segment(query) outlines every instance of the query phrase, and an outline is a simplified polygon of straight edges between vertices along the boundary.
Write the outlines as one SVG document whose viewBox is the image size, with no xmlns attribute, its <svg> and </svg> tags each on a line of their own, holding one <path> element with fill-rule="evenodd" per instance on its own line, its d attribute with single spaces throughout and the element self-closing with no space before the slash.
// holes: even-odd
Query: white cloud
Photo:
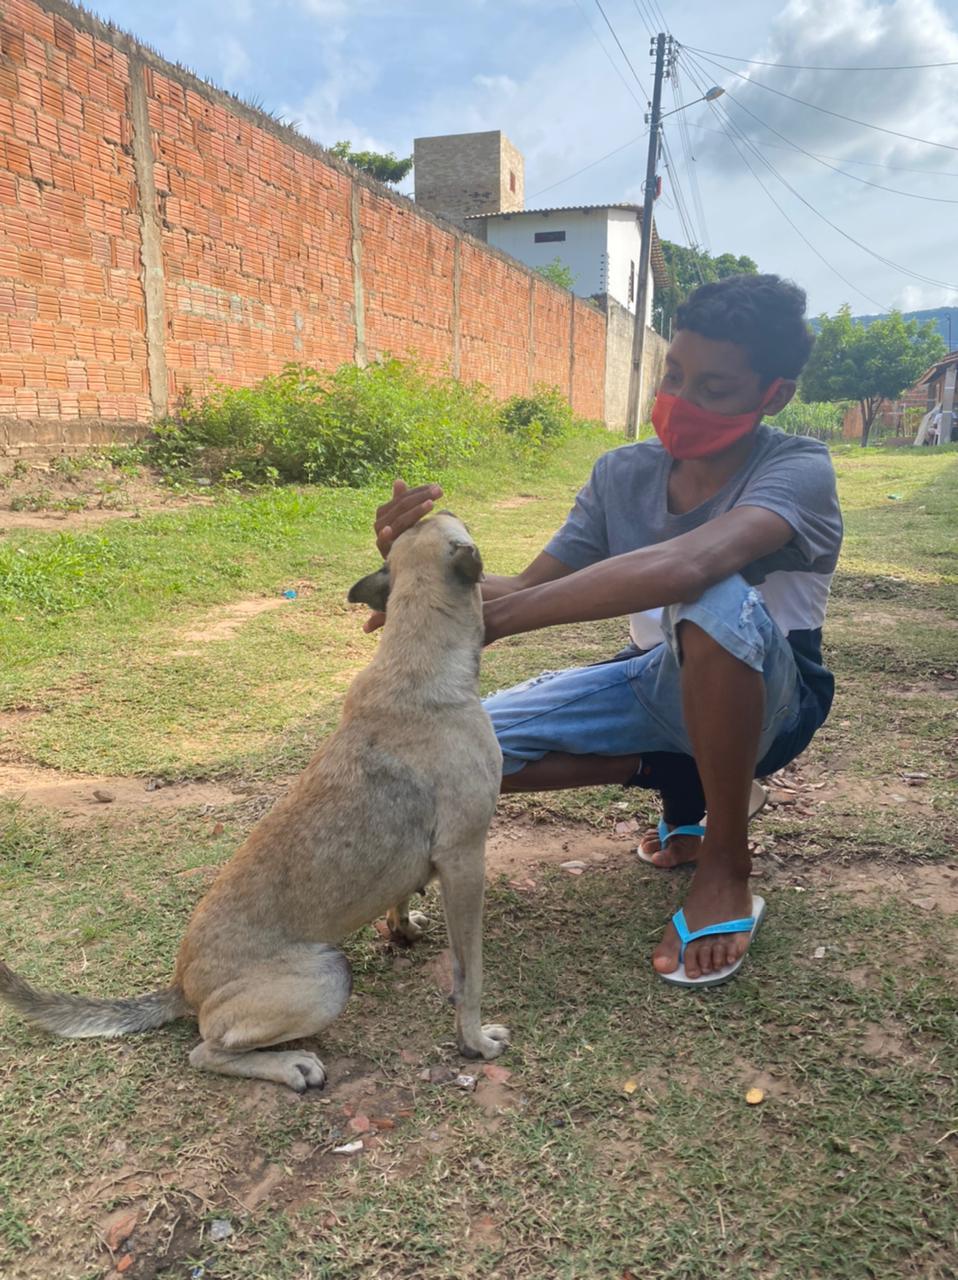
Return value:
<svg viewBox="0 0 958 1280">
<path fill-rule="evenodd" d="M 509 76 L 502 74 L 496 75 L 476 74 L 472 80 L 473 84 L 483 90 L 506 97 L 513 97 L 519 88 L 517 82 Z"/>
<path fill-rule="evenodd" d="M 722 103 L 738 126 L 757 143 L 779 141 L 735 104 L 739 104 L 808 150 L 862 160 L 885 161 L 934 168 L 949 158 L 946 151 L 836 118 L 843 115 L 899 133 L 952 144 L 958 133 L 958 100 L 952 68 L 930 68 L 918 71 L 831 72 L 730 64 L 753 85 L 703 62 L 701 76 L 718 77 L 729 93 Z M 769 40 L 754 56 L 773 62 L 814 66 L 893 66 L 958 60 L 958 34 L 953 21 L 934 0 L 792 0 L 772 24 Z M 763 84 L 834 114 L 809 109 L 758 86 Z"/>
<path fill-rule="evenodd" d="M 235 36 L 229 35 L 222 41 L 220 57 L 222 81 L 225 88 L 233 90 L 240 86 L 247 76 L 252 66 L 251 60 L 245 48 Z"/>
<path fill-rule="evenodd" d="M 345 105 L 350 96 L 368 92 L 376 84 L 378 73 L 373 61 L 362 55 L 350 55 L 345 48 L 345 32 L 333 31 L 321 46 L 321 54 L 313 85 L 299 100 L 283 102 L 280 108 L 282 116 L 295 122 L 302 131 L 321 144 L 329 146 L 340 140 L 348 140 L 358 149 L 387 150 L 366 126 L 353 119 Z"/>
<path fill-rule="evenodd" d="M 899 293 L 895 301 L 896 306 L 903 311 L 919 310 L 947 306 L 958 306 L 958 290 L 947 292 L 930 286 L 920 285 L 906 285 Z"/>
</svg>

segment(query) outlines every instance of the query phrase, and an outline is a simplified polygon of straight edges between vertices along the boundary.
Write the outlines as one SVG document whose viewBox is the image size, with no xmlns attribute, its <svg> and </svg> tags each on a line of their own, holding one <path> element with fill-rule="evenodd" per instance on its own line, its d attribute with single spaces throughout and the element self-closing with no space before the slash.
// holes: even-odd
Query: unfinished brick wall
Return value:
<svg viewBox="0 0 958 1280">
<path fill-rule="evenodd" d="M 481 381 L 499 396 L 527 392 L 536 382 L 558 386 L 589 417 L 603 417 L 605 319 L 595 308 L 573 299 L 516 263 L 345 167 L 311 142 L 165 62 L 131 39 L 60 0 L 0 0 L 0 451 L 10 455 L 42 444 L 70 447 L 117 436 L 171 408 L 187 388 L 201 392 L 215 380 L 246 386 L 294 359 L 329 369 L 348 361 L 414 354 L 434 369 Z"/>
<path fill-rule="evenodd" d="M 166 352 L 170 396 L 173 401 L 187 388 L 204 388 L 211 379 L 247 385 L 295 360 L 330 368 L 355 358 L 350 206 L 351 184 L 346 175 L 295 149 L 167 75 L 147 67 L 145 74 L 154 161 L 154 178 L 160 219 L 167 319 Z"/>
<path fill-rule="evenodd" d="M 571 396 L 572 406 L 576 413 L 589 418 L 603 418 L 605 370 L 605 354 L 606 322 L 604 314 L 588 303 L 576 298 L 574 302 L 575 311 L 574 324 L 574 340 L 572 351 L 574 368 L 572 380 L 573 386 Z"/>
<path fill-rule="evenodd" d="M 59 423 L 72 424 L 79 441 L 93 439 L 92 424 L 148 421 L 151 411 L 147 374 L 137 203 L 127 110 L 128 58 L 108 43 L 25 0 L 5 0 L 0 7 L 0 427 L 0 444 L 15 442 L 17 419 L 34 423 L 32 434 L 41 441 L 59 438 Z"/>
<path fill-rule="evenodd" d="M 435 370 L 452 371 L 455 360 L 455 238 L 436 224 L 422 219 L 409 207 L 399 206 L 387 196 L 365 187 L 357 189 L 360 199 L 360 218 L 365 350 L 367 355 L 412 353 Z"/>
</svg>

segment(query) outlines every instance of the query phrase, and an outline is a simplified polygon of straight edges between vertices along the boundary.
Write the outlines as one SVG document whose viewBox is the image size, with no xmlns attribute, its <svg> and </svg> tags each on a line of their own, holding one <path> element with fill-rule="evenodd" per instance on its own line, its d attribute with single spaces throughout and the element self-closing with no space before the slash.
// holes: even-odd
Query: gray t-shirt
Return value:
<svg viewBox="0 0 958 1280">
<path fill-rule="evenodd" d="M 544 550 L 575 571 L 607 558 L 664 542 L 694 529 L 737 506 L 756 506 L 772 511 L 786 520 L 793 530 L 793 538 L 780 550 L 745 567 L 742 572 L 747 581 L 761 590 L 768 611 L 784 633 L 820 629 L 824 620 L 830 583 L 840 551 L 843 529 L 833 466 L 826 446 L 810 438 L 788 434 L 762 423 L 757 430 L 753 450 L 746 464 L 714 497 L 684 515 L 669 513 L 667 488 L 672 459 L 656 438 L 613 450 L 600 457 L 565 523 Z M 659 609 L 632 615 L 630 627 L 633 642 L 643 650 L 662 641 Z"/>
</svg>

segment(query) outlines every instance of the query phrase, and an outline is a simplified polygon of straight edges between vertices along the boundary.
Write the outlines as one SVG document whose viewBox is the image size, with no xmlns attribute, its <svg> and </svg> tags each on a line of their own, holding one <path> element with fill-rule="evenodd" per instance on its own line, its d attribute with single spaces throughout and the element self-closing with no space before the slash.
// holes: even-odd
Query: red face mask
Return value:
<svg viewBox="0 0 958 1280">
<path fill-rule="evenodd" d="M 703 409 L 687 400 L 661 391 L 657 393 L 652 412 L 652 424 L 665 449 L 676 459 L 687 460 L 713 456 L 728 448 L 750 432 L 758 425 L 764 410 L 774 397 L 784 380 L 776 379 L 767 390 L 757 410 L 737 415 L 727 415 Z"/>
</svg>

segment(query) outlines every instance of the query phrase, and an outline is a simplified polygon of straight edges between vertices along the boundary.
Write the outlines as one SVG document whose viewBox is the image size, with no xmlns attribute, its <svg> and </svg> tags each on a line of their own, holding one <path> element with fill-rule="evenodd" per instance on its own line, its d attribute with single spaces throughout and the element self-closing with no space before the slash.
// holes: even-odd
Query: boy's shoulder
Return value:
<svg viewBox="0 0 958 1280">
<path fill-rule="evenodd" d="M 763 469 L 766 465 L 811 467 L 817 472 L 826 471 L 833 475 L 834 467 L 831 452 L 825 443 L 812 437 L 787 432 L 763 422 L 759 429 L 760 434 L 759 445 L 751 461 L 753 470 Z"/>
<path fill-rule="evenodd" d="M 631 475 L 638 471 L 646 471 L 651 468 L 658 468 L 671 463 L 671 459 L 657 437 L 652 437 L 647 439 L 620 445 L 609 450 L 600 456 L 596 464 L 596 469 L 608 476 Z"/>
</svg>

